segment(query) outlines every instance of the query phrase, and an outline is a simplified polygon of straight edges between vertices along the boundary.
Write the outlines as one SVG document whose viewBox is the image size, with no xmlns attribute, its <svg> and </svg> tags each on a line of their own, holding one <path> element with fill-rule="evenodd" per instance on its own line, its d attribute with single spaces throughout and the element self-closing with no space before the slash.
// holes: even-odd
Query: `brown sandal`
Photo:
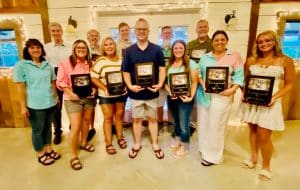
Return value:
<svg viewBox="0 0 300 190">
<path fill-rule="evenodd" d="M 78 157 L 73 157 L 75 158 L 70 159 L 70 164 L 72 169 L 74 170 L 78 170 L 82 169 L 82 165 Z"/>
<path fill-rule="evenodd" d="M 123 149 L 127 148 L 127 141 L 123 138 L 119 139 L 117 140 L 119 141 L 117 141 L 120 148 Z"/>
<path fill-rule="evenodd" d="M 95 147 L 91 144 L 87 144 L 89 143 L 86 144 L 82 146 L 80 146 L 80 149 L 90 152 L 94 152 L 95 151 Z"/>
<path fill-rule="evenodd" d="M 134 147 L 132 147 L 128 155 L 129 155 L 129 157 L 133 159 L 134 158 L 138 155 L 139 151 L 143 148 L 142 147 L 141 145 L 138 149 L 134 149 Z"/>
<path fill-rule="evenodd" d="M 110 145 L 106 145 L 106 152 L 111 155 L 113 155 L 117 153 L 116 149 L 115 148 L 111 143 Z"/>
<path fill-rule="evenodd" d="M 163 159 L 164 158 L 164 154 L 161 148 L 160 148 L 156 150 L 153 149 L 154 152 L 157 159 Z"/>
<path fill-rule="evenodd" d="M 61 155 L 57 152 L 53 150 L 51 152 L 47 153 L 49 157 L 51 157 L 53 159 L 57 160 L 61 158 Z"/>
</svg>

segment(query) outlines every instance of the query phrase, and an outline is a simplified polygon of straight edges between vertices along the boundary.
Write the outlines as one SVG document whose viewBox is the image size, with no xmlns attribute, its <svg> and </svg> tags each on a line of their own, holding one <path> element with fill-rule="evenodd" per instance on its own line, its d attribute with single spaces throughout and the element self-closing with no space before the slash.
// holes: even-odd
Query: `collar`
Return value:
<svg viewBox="0 0 300 190">
<path fill-rule="evenodd" d="M 234 53 L 230 50 L 226 50 L 225 55 L 231 55 Z M 213 55 L 213 51 L 212 51 L 208 53 L 207 52 L 207 56 L 211 57 L 215 57 Z"/>
<path fill-rule="evenodd" d="M 22 63 L 27 64 L 34 66 L 35 67 L 39 67 L 31 60 L 23 60 L 25 61 Z M 39 68 L 43 68 L 42 69 L 46 67 L 47 65 L 48 67 L 48 62 L 46 61 L 42 61 L 41 67 Z"/>
</svg>

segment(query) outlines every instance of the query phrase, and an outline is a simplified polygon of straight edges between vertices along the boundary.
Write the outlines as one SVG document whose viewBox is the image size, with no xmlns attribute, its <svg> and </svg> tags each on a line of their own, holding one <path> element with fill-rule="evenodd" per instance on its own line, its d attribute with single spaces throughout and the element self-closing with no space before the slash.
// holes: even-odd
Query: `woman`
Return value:
<svg viewBox="0 0 300 190">
<path fill-rule="evenodd" d="M 72 51 L 72 55 L 67 59 L 61 62 L 59 66 L 56 85 L 60 89 L 64 91 L 63 97 L 65 106 L 70 122 L 71 126 L 70 141 L 71 155 L 70 164 L 73 170 L 77 170 L 81 169 L 82 165 L 78 157 L 78 144 L 80 144 L 80 149 L 90 152 L 96 151 L 93 145 L 87 143 L 87 136 L 89 128 L 91 121 L 92 114 L 95 104 L 95 100 L 93 96 L 95 90 L 92 91 L 91 96 L 81 97 L 73 91 L 71 77 L 80 74 L 89 74 L 90 72 L 91 60 L 89 50 L 87 43 L 83 40 L 76 40 L 73 44 Z M 76 82 L 82 82 L 81 80 Z"/>
<path fill-rule="evenodd" d="M 188 58 L 185 41 L 178 40 L 173 43 L 171 50 L 171 56 L 169 62 L 167 66 L 167 74 L 168 78 L 165 88 L 168 93 L 167 100 L 168 107 L 170 111 L 174 121 L 174 126 L 175 138 L 173 142 L 169 145 L 169 149 L 174 151 L 174 157 L 182 157 L 188 152 L 190 139 L 190 129 L 189 125 L 190 121 L 190 115 L 192 111 L 195 93 L 196 93 L 198 82 L 198 69 L 196 63 Z M 190 95 L 186 95 L 176 96 L 172 92 L 170 88 L 170 74 L 180 73 L 187 72 L 190 79 L 189 84 L 190 82 Z"/>
<path fill-rule="evenodd" d="M 200 110 L 198 110 L 198 114 L 199 134 L 198 132 L 199 149 L 202 154 L 202 160 L 201 164 L 204 166 L 210 166 L 214 164 L 218 164 L 222 161 L 224 145 L 224 135 L 229 113 L 233 100 L 234 93 L 239 87 L 243 85 L 243 80 L 244 76 L 243 69 L 243 62 L 241 57 L 238 53 L 227 50 L 228 36 L 226 32 L 218 29 L 212 36 L 212 42 L 213 52 L 204 55 L 201 59 L 199 64 L 200 68 L 200 77 L 199 81 L 202 87 L 203 91 L 198 94 L 198 102 L 200 105 Z M 228 68 L 228 87 L 219 93 L 205 93 L 206 91 L 204 80 L 206 77 L 206 67 L 221 67 Z"/>
<path fill-rule="evenodd" d="M 273 88 L 273 94 L 270 103 L 266 106 L 261 106 L 246 104 L 244 104 L 243 111 L 243 120 L 247 122 L 250 130 L 249 137 L 251 151 L 251 155 L 250 159 L 243 162 L 244 166 L 251 169 L 255 166 L 258 160 L 258 151 L 261 150 L 262 160 L 262 169 L 259 174 L 259 179 L 264 180 L 271 180 L 270 163 L 273 147 L 271 139 L 272 131 L 280 131 L 284 130 L 284 124 L 282 112 L 281 97 L 290 91 L 295 80 L 295 68 L 292 59 L 284 55 L 283 55 L 280 43 L 275 32 L 268 30 L 259 34 L 254 45 L 252 57 L 248 58 L 245 67 L 245 77 L 252 75 L 271 76 L 275 77 L 275 80 Z M 284 81 L 283 85 L 280 89 L 280 84 L 282 80 Z"/>
<path fill-rule="evenodd" d="M 98 87 L 99 102 L 101 106 L 104 117 L 103 126 L 106 144 L 106 152 L 109 154 L 116 154 L 116 150 L 112 143 L 112 128 L 113 122 L 115 122 L 117 139 L 118 144 L 121 149 L 125 149 L 127 147 L 127 143 L 123 136 L 123 128 L 124 106 L 127 98 L 126 91 L 121 95 L 110 95 L 108 91 L 107 83 L 105 75 L 106 75 L 106 72 L 117 71 L 121 71 L 121 60 L 117 53 L 116 48 L 116 44 L 110 36 L 102 40 L 101 49 L 103 57 L 100 57 L 95 63 L 91 72 L 92 81 L 94 85 Z"/>
<path fill-rule="evenodd" d="M 56 90 L 55 81 L 56 78 L 52 67 L 45 59 L 45 51 L 40 41 L 36 39 L 30 39 L 25 43 L 25 47 L 23 50 L 23 59 L 16 64 L 13 71 L 13 79 L 17 84 L 19 93 L 21 97 L 20 101 L 21 107 L 21 114 L 25 117 L 29 118 L 32 130 L 32 141 L 34 149 L 38 155 L 38 162 L 44 165 L 48 165 L 52 164 L 62 156 L 51 148 L 51 124 L 53 120 L 58 98 Z"/>
</svg>

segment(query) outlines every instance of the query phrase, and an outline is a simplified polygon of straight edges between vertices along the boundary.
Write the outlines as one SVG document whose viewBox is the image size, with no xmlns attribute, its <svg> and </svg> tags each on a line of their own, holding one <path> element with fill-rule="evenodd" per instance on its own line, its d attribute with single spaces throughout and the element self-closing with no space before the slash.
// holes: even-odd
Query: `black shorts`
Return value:
<svg viewBox="0 0 300 190">
<path fill-rule="evenodd" d="M 126 95 L 128 94 L 116 97 L 103 97 L 99 96 L 98 99 L 99 97 L 99 104 L 110 104 L 121 103 L 125 103 L 127 100 L 128 95 Z"/>
</svg>

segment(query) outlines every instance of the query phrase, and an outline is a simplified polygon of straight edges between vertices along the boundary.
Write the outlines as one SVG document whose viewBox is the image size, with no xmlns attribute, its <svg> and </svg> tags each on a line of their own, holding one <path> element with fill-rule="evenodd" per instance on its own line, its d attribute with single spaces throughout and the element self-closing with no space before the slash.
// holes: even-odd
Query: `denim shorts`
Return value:
<svg viewBox="0 0 300 190">
<path fill-rule="evenodd" d="M 67 113 L 81 112 L 82 110 L 93 109 L 95 107 L 96 103 L 96 99 L 94 98 L 82 98 L 79 100 L 64 100 L 64 102 L 65 108 Z"/>
</svg>

